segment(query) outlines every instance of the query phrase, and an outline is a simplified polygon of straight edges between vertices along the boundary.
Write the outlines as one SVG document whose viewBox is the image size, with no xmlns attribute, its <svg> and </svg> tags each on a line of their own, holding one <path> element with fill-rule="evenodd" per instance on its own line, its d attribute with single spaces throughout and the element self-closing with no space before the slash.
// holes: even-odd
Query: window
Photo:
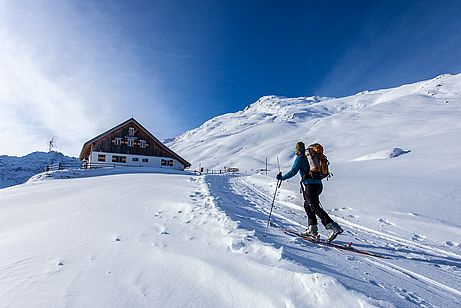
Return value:
<svg viewBox="0 0 461 308">
<path fill-rule="evenodd" d="M 173 160 L 169 160 L 161 159 L 161 165 L 164 166 L 173 166 Z"/>
<path fill-rule="evenodd" d="M 126 156 L 121 156 L 113 155 L 112 158 L 112 162 L 125 163 L 126 163 Z"/>
<path fill-rule="evenodd" d="M 134 158 L 133 156 L 132 161 L 137 162 L 139 161 L 139 158 L 135 157 Z"/>
<path fill-rule="evenodd" d="M 129 127 L 128 130 L 128 136 L 134 136 L 134 127 Z"/>
<path fill-rule="evenodd" d="M 141 140 L 140 139 L 139 144 L 141 148 L 146 148 L 147 147 L 146 140 Z"/>
<path fill-rule="evenodd" d="M 148 159 L 147 158 L 143 158 L 142 161 L 143 162 L 147 163 L 148 161 Z"/>
<path fill-rule="evenodd" d="M 129 147 L 133 147 L 134 143 L 134 138 L 128 138 L 128 145 Z"/>
<path fill-rule="evenodd" d="M 121 145 L 122 138 L 118 137 L 116 137 L 115 140 L 115 145 Z"/>
<path fill-rule="evenodd" d="M 106 155 L 99 154 L 98 157 L 98 162 L 105 162 L 106 160 Z"/>
</svg>

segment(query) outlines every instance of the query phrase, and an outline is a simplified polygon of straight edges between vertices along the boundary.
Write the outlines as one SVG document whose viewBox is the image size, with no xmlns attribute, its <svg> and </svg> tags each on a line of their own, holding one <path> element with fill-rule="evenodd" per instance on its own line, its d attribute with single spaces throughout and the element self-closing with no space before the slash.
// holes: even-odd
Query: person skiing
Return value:
<svg viewBox="0 0 461 308">
<path fill-rule="evenodd" d="M 300 235 L 318 238 L 317 215 L 326 229 L 330 231 L 327 240 L 329 243 L 344 231 L 336 222 L 334 222 L 331 218 L 320 206 L 320 202 L 319 197 L 323 189 L 323 185 L 321 179 L 316 179 L 311 176 L 309 172 L 310 169 L 308 160 L 306 156 L 306 149 L 303 142 L 297 142 L 295 148 L 295 153 L 297 156 L 291 170 L 282 176 L 282 171 L 277 174 L 276 179 L 281 181 L 286 180 L 294 176 L 299 172 L 302 179 L 301 182 L 301 188 L 304 200 L 304 208 L 308 217 L 308 228 Z"/>
</svg>

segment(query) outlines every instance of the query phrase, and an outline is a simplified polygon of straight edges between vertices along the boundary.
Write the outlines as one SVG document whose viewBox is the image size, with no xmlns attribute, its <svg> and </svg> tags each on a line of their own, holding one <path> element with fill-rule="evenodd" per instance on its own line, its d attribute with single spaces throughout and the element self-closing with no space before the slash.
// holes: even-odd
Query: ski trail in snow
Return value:
<svg viewBox="0 0 461 308">
<path fill-rule="evenodd" d="M 425 251 L 430 251 L 442 257 L 452 257 L 458 259 L 461 263 L 461 255 L 445 250 L 439 248 L 426 245 L 407 240 L 403 238 L 384 233 L 377 230 L 354 223 L 336 215 L 329 213 L 330 217 L 331 217 L 345 225 L 349 226 L 352 229 L 361 230 L 367 233 L 373 234 L 385 240 L 401 244 L 403 243 L 408 246 L 415 249 L 419 249 Z M 259 198 L 266 199 L 266 193 L 260 190 L 249 182 L 242 179 L 241 182 L 243 184 L 248 188 L 257 194 Z M 291 208 L 296 209 L 302 214 L 304 213 L 304 209 L 301 207 L 297 207 L 290 203 L 285 201 L 286 202 L 276 202 L 283 205 L 287 205 Z M 306 227 L 288 218 L 284 217 L 288 221 L 300 227 Z"/>
<path fill-rule="evenodd" d="M 280 234 L 279 230 L 270 227 L 269 239 L 263 239 L 263 232 L 269 214 L 273 193 L 264 191 L 263 187 L 257 187 L 244 177 L 212 176 L 206 178 L 211 193 L 221 199 L 220 204 L 232 219 L 238 219 L 241 223 L 239 227 L 254 230 L 256 234 L 261 240 L 284 246 L 284 257 L 297 261 L 314 270 L 319 270 L 335 277 L 350 287 L 361 291 L 361 284 L 357 281 L 365 281 L 381 292 L 377 297 L 393 303 L 400 307 L 419 305 L 431 306 L 461 304 L 461 291 L 459 291 L 461 276 L 461 260 L 457 254 L 437 248 L 411 242 L 356 224 L 337 218 L 342 224 L 354 230 L 338 239 L 348 239 L 353 235 L 352 241 L 356 247 L 393 257 L 392 261 L 377 260 L 369 257 L 353 255 L 349 252 L 342 252 L 309 244 L 300 239 Z M 305 215 L 302 206 L 285 201 L 281 202 L 276 201 L 273 208 L 272 221 L 277 225 L 298 229 L 304 227 Z M 400 245 L 403 247 L 388 246 L 389 241 Z M 336 264 L 333 268 L 324 269 L 329 264 Z M 227 202 L 232 203 L 232 207 L 226 205 Z"/>
<path fill-rule="evenodd" d="M 343 224 L 359 230 L 376 235 L 386 240 L 389 240 L 398 243 L 404 243 L 410 247 L 426 251 L 430 251 L 444 257 L 450 256 L 456 258 L 461 262 L 461 256 L 457 254 L 434 247 L 421 244 L 417 244 L 399 237 L 386 234 L 382 232 L 350 222 L 344 219 L 334 215 L 329 215 Z M 421 274 L 412 271 L 383 260 L 375 260 L 367 258 L 366 260 L 374 264 L 378 264 L 382 267 L 401 273 L 406 274 L 415 279 L 418 279 L 434 286 L 448 291 L 461 297 L 461 291 L 434 280 Z M 243 179 L 241 182 L 249 188 L 254 190 L 258 195 L 259 197 L 264 198 L 264 193 Z M 287 221 L 296 225 L 303 226 L 290 219 L 286 218 Z"/>
<path fill-rule="evenodd" d="M 426 251 L 430 251 L 444 257 L 450 256 L 459 259 L 461 262 L 461 255 L 445 250 L 439 248 L 413 242 L 400 237 L 395 236 L 370 228 L 348 221 L 338 216 L 329 213 L 330 216 L 341 223 L 357 230 L 361 230 L 365 232 L 372 233 L 384 239 L 401 244 L 404 243 L 408 246 L 417 249 L 425 250 Z"/>
<path fill-rule="evenodd" d="M 393 270 L 399 273 L 403 273 L 406 274 L 415 279 L 420 280 L 437 287 L 443 289 L 444 289 L 455 294 L 459 296 L 461 296 L 461 291 L 455 289 L 436 281 L 425 276 L 406 269 L 402 267 L 396 265 L 389 262 L 383 261 L 378 261 L 370 259 L 367 259 L 367 261 L 376 265 L 382 267 L 387 270 Z"/>
</svg>

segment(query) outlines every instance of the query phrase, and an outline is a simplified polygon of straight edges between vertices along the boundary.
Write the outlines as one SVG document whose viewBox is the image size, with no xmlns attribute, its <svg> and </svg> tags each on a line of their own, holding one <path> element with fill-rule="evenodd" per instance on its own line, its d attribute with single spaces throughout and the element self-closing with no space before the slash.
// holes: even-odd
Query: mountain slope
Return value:
<svg viewBox="0 0 461 308">
<path fill-rule="evenodd" d="M 295 142 L 301 140 L 307 143 L 320 142 L 324 144 L 331 161 L 349 161 L 376 152 L 386 150 L 392 151 L 394 147 L 404 147 L 420 151 L 424 147 L 434 144 L 442 161 L 449 160 L 448 164 L 456 164 L 455 155 L 461 153 L 461 148 L 452 141 L 461 131 L 461 74 L 457 75 L 442 75 L 430 80 L 391 89 L 359 93 L 353 96 L 335 99 L 313 97 L 296 99 L 271 96 L 263 97 L 242 111 L 219 116 L 208 121 L 198 128 L 185 133 L 167 145 L 184 154 L 193 164 L 196 169 L 199 163 L 206 168 L 223 168 L 223 166 L 234 166 L 244 170 L 264 168 L 264 160 L 268 157 L 271 168 L 275 168 L 277 154 L 286 168 L 286 161 L 293 157 L 293 147 Z"/>
<path fill-rule="evenodd" d="M 31 177 L 39 173 L 43 172 L 48 164 L 54 164 L 61 163 L 65 165 L 70 165 L 74 166 L 79 164 L 79 160 L 76 158 L 66 156 L 58 152 L 53 151 L 49 152 L 34 152 L 22 157 L 9 156 L 5 155 L 0 156 L 0 188 L 6 187 L 23 183 L 27 181 Z"/>
<path fill-rule="evenodd" d="M 458 140 L 461 133 L 461 74 L 455 75 L 442 75 L 430 80 L 383 90 L 359 93 L 353 96 L 338 99 L 264 97 L 240 112 L 225 115 L 209 120 L 201 126 L 178 137 L 169 145 L 189 159 L 196 168 L 200 162 L 205 168 L 239 167 L 242 172 L 262 169 L 267 156 L 272 181 L 278 171 L 276 158 L 279 157 L 282 171 L 286 172 L 291 166 L 294 156 L 294 144 L 300 140 L 308 143 L 319 142 L 323 144 L 334 176 L 331 181 L 325 183 L 324 202 L 336 208 L 349 207 L 360 213 L 363 222 L 370 226 L 382 227 L 379 219 L 401 220 L 400 213 L 416 213 L 427 218 L 433 230 L 429 236 L 440 245 L 447 241 L 461 242 L 457 232 L 461 218 L 461 210 L 458 205 L 461 199 L 461 160 L 461 145 Z M 427 222 L 422 226 L 411 222 L 416 218 L 412 215 L 409 220 L 402 221 L 408 234 L 428 233 Z M 290 180 L 293 197 L 297 197 L 299 177 Z"/>
</svg>

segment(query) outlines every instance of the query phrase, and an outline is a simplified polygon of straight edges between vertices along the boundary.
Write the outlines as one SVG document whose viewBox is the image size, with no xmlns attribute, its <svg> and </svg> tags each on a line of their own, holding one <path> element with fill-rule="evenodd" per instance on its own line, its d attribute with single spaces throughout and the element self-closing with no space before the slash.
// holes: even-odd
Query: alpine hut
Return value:
<svg viewBox="0 0 461 308">
<path fill-rule="evenodd" d="M 177 169 L 182 170 L 191 166 L 190 163 L 163 144 L 137 121 L 133 118 L 124 122 L 95 137 L 84 144 L 80 154 L 79 159 L 90 166 L 118 165 L 129 166 L 142 166 Z"/>
</svg>

